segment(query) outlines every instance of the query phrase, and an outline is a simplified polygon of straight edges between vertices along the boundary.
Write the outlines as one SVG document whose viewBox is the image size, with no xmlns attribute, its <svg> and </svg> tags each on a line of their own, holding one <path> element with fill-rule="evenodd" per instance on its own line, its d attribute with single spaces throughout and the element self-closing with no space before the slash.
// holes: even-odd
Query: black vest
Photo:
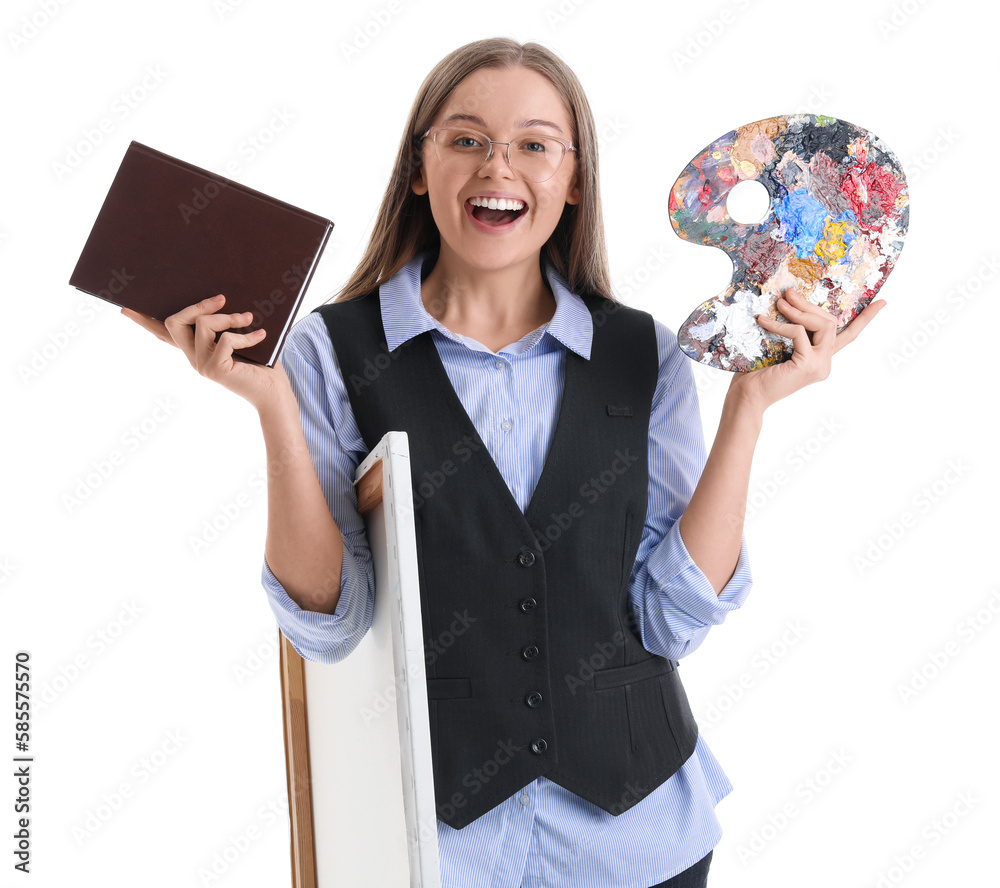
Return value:
<svg viewBox="0 0 1000 888">
<path fill-rule="evenodd" d="M 694 750 L 698 731 L 674 662 L 645 651 L 630 614 L 628 585 L 646 515 L 648 426 L 658 366 L 654 326 L 649 314 L 589 296 L 583 297 L 595 323 L 590 361 L 566 349 L 564 392 L 552 443 L 526 513 L 522 513 L 453 388 L 429 332 L 422 333 L 388 353 L 377 290 L 356 299 L 321 306 L 360 432 L 370 450 L 388 430 L 407 431 L 411 462 L 437 814 L 444 823 L 460 829 L 542 775 L 613 815 L 626 811 L 677 771 Z"/>
</svg>

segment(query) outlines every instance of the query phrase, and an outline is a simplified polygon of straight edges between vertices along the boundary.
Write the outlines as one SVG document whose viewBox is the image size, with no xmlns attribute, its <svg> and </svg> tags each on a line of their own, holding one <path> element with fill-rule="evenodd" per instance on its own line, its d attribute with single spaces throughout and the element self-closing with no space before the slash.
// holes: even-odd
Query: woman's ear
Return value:
<svg viewBox="0 0 1000 888">
<path fill-rule="evenodd" d="M 573 181 L 569 188 L 566 198 L 566 203 L 574 205 L 580 203 L 581 195 L 579 184 L 579 174 L 575 174 Z"/>
<path fill-rule="evenodd" d="M 414 193 L 418 195 L 427 194 L 428 188 L 423 176 L 423 166 L 419 164 L 414 170 L 413 177 L 411 181 L 411 188 Z"/>
</svg>

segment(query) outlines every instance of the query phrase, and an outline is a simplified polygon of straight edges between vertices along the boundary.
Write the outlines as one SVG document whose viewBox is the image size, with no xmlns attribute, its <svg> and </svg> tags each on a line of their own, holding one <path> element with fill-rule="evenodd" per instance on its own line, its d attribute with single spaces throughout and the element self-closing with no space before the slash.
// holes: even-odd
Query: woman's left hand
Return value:
<svg viewBox="0 0 1000 888">
<path fill-rule="evenodd" d="M 757 370 L 735 373 L 728 394 L 748 399 L 762 412 L 767 407 L 806 385 L 827 378 L 830 372 L 832 356 L 855 339 L 886 303 L 884 299 L 872 302 L 843 330 L 838 333 L 835 319 L 828 311 L 812 303 L 797 291 L 789 288 L 776 301 L 777 310 L 791 322 L 783 323 L 764 315 L 757 315 L 757 321 L 764 329 L 791 339 L 793 344 L 792 358 L 781 363 Z"/>
</svg>

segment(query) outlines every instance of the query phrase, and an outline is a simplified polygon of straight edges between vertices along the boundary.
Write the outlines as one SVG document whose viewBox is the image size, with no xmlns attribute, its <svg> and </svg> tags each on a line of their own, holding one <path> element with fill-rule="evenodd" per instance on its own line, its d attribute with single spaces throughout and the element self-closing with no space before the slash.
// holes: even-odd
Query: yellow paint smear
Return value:
<svg viewBox="0 0 1000 888">
<path fill-rule="evenodd" d="M 847 246 L 844 239 L 844 234 L 850 226 L 848 221 L 834 222 L 828 219 L 824 227 L 824 237 L 816 245 L 813 251 L 828 264 L 841 259 L 847 252 Z"/>
</svg>

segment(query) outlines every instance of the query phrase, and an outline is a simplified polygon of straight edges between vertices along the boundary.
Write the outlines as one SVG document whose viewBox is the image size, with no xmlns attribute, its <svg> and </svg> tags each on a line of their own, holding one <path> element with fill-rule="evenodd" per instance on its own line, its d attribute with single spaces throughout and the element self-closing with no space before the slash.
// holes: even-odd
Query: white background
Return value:
<svg viewBox="0 0 1000 888">
<path fill-rule="evenodd" d="M 137 140 L 333 219 L 337 225 L 301 313 L 332 296 L 361 256 L 414 92 L 434 63 L 459 44 L 495 34 L 545 43 L 571 64 L 587 91 L 601 134 L 602 190 L 613 278 L 643 282 L 627 299 L 676 329 L 697 303 L 722 291 L 730 272 L 724 254 L 676 239 L 665 212 L 669 186 L 690 158 L 729 129 L 776 113 L 821 112 L 870 128 L 895 150 L 910 177 L 910 238 L 883 292 L 890 305 L 857 342 L 836 358 L 833 376 L 769 410 L 757 452 L 747 533 L 755 579 L 752 596 L 682 667 L 696 717 L 736 788 L 717 810 L 726 832 L 712 866 L 714 886 L 996 885 L 993 841 L 1000 793 L 995 720 L 1000 604 L 990 543 L 996 528 L 995 264 L 996 11 L 972 2 L 789 4 L 768 0 L 711 3 L 399 0 L 352 5 L 260 0 L 176 0 L 170 3 L 15 1 L 0 16 L 4 121 L 0 247 L 3 281 L 3 505 L 0 529 L 0 634 L 10 682 L 15 650 L 30 650 L 34 683 L 31 877 L 13 873 L 14 781 L 7 778 L 1 806 L 3 885 L 276 886 L 290 884 L 275 623 L 260 587 L 266 508 L 263 445 L 253 408 L 192 370 L 182 355 L 66 282 L 129 141 Z M 711 442 L 728 375 L 698 367 L 706 439 Z M 75 505 L 67 499 L 115 449 L 125 460 Z M 231 526 L 197 553 L 191 543 L 229 510 Z M 921 668 L 931 677 L 904 701 L 901 691 Z M 4 756 L 13 753 L 13 717 L 0 731 Z"/>
</svg>

